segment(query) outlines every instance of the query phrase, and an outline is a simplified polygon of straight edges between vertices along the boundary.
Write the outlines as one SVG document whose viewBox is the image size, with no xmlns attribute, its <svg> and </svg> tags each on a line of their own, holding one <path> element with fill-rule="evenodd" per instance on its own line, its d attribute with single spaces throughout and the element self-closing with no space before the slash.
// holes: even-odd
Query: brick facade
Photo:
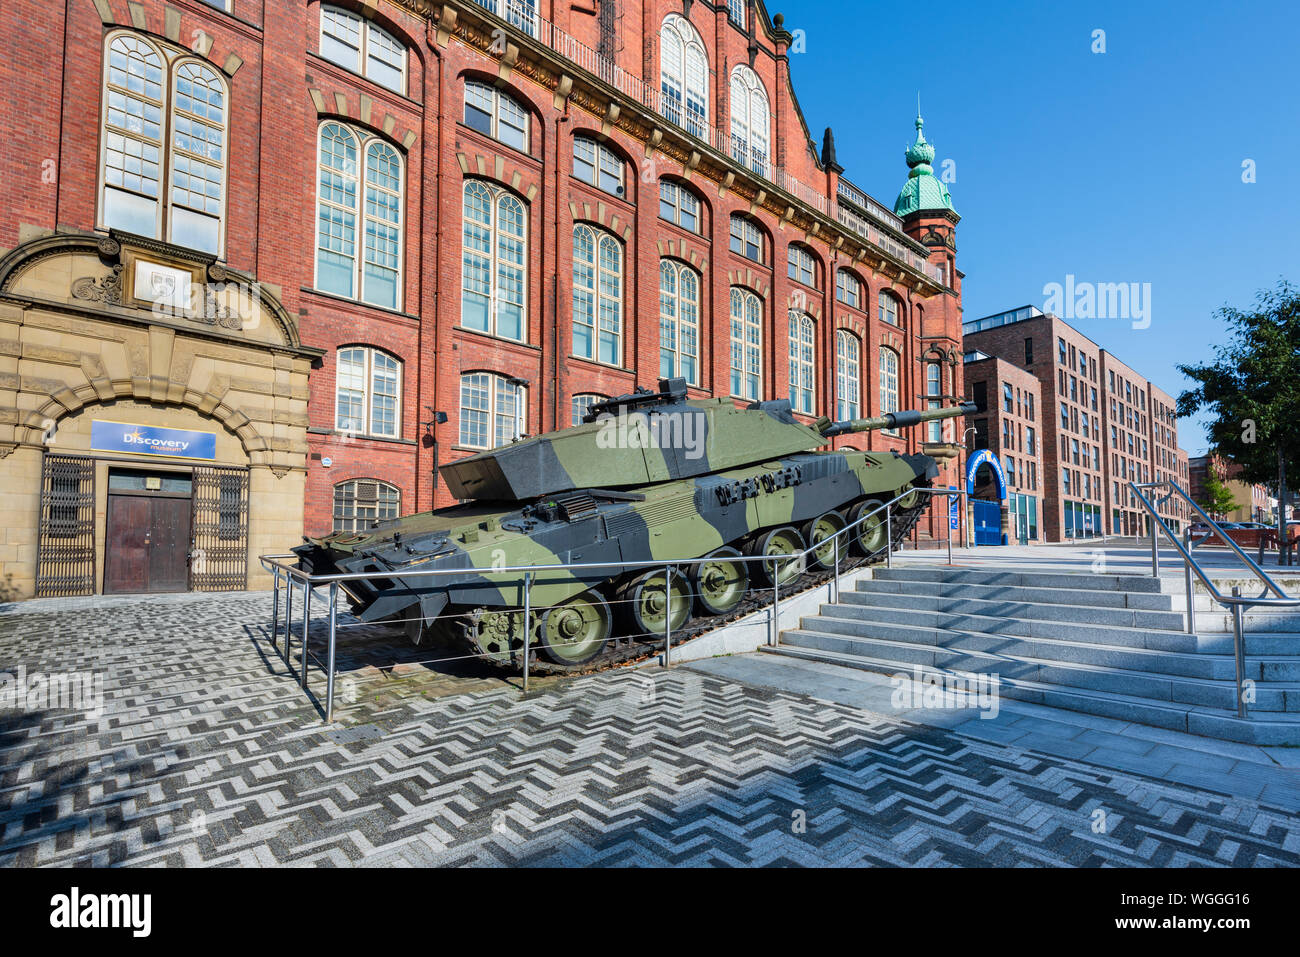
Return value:
<svg viewBox="0 0 1300 957">
<path fill-rule="evenodd" d="M 995 454 L 1003 464 L 1007 480 L 1008 507 L 1014 510 L 1007 523 L 1009 541 L 1016 541 L 1021 534 L 1029 541 L 1042 540 L 1041 513 L 1043 470 L 1042 418 L 1044 414 L 1039 383 L 1036 377 L 1024 368 L 996 357 L 967 360 L 964 366 L 966 398 L 976 403 L 980 411 L 966 424 L 979 430 L 971 439 L 972 451 L 987 448 Z M 976 497 L 995 498 L 997 489 L 989 487 L 991 481 L 981 482 L 989 471 L 986 466 L 976 478 Z"/>
</svg>

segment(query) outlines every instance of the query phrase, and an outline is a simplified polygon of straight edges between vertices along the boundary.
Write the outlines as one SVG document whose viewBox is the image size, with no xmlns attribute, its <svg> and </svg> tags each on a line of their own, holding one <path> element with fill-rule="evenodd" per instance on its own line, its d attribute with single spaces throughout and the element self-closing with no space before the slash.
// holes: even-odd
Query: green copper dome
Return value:
<svg viewBox="0 0 1300 957">
<path fill-rule="evenodd" d="M 925 140 L 923 133 L 923 119 L 919 114 L 914 124 L 917 132 L 915 141 L 905 154 L 906 161 L 910 169 L 909 176 L 894 205 L 895 215 L 906 216 L 914 212 L 945 209 L 955 212 L 949 192 L 942 182 L 934 174 L 932 165 L 935 155 L 934 147 Z"/>
</svg>

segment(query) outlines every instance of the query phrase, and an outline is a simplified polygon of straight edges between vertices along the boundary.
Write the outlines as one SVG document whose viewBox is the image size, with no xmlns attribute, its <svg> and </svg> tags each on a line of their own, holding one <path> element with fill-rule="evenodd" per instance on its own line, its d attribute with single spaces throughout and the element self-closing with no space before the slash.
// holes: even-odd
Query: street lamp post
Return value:
<svg viewBox="0 0 1300 957">
<path fill-rule="evenodd" d="M 973 547 L 973 510 L 968 489 L 966 499 L 966 507 L 962 510 L 964 515 L 966 531 L 964 538 L 967 547 Z M 966 459 L 957 477 L 958 484 L 965 482 L 965 471 L 968 466 L 970 450 L 967 446 L 967 436 L 971 433 L 978 433 L 978 429 L 972 426 L 967 428 L 963 433 L 962 438 L 963 449 L 966 453 Z"/>
</svg>

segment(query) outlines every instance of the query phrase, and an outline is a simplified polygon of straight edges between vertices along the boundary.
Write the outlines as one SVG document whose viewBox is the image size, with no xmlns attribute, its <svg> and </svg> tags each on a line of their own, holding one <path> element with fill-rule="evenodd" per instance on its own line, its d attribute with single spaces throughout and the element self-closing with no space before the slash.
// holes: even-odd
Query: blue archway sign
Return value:
<svg viewBox="0 0 1300 957">
<path fill-rule="evenodd" d="M 998 487 L 998 498 L 1004 501 L 1007 497 L 1007 479 L 1000 460 L 989 449 L 983 449 L 970 456 L 967 463 L 966 478 L 968 494 L 974 494 L 976 474 L 982 465 L 987 464 L 991 467 Z"/>
</svg>

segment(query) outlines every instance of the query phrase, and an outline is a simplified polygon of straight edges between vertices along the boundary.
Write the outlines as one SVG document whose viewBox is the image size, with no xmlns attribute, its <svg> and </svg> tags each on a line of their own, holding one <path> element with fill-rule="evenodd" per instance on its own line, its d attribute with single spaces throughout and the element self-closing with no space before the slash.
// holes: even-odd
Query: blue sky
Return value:
<svg viewBox="0 0 1300 957">
<path fill-rule="evenodd" d="M 768 10 L 785 14 L 787 29 L 805 31 L 806 52 L 791 57 L 796 92 L 818 146 L 825 126 L 834 127 L 839 158 L 849 178 L 890 207 L 907 174 L 902 153 L 912 139 L 917 93 L 921 94 L 927 139 L 936 146 L 936 171 L 951 158 L 956 179 L 948 185 L 959 213 L 958 266 L 966 273 L 964 298 L 966 320 L 1027 303 L 1045 307 L 1044 285 L 1055 281 L 1151 283 L 1150 327 L 1141 330 L 1122 319 L 1075 319 L 1071 324 L 1176 397 L 1189 384 L 1174 366 L 1208 358 L 1225 331 L 1211 313 L 1225 302 L 1244 307 L 1283 276 L 1300 281 L 1300 197 L 1294 172 L 1300 148 L 1300 5 L 1188 2 L 958 2 L 925 5 L 772 0 Z M 1180 421 L 1180 444 L 1195 456 L 1206 443 L 1199 423 Z M 1105 30 L 1105 53 L 1092 53 L 1093 30 Z M 1255 162 L 1255 183 L 1242 183 L 1242 162 Z"/>
</svg>

